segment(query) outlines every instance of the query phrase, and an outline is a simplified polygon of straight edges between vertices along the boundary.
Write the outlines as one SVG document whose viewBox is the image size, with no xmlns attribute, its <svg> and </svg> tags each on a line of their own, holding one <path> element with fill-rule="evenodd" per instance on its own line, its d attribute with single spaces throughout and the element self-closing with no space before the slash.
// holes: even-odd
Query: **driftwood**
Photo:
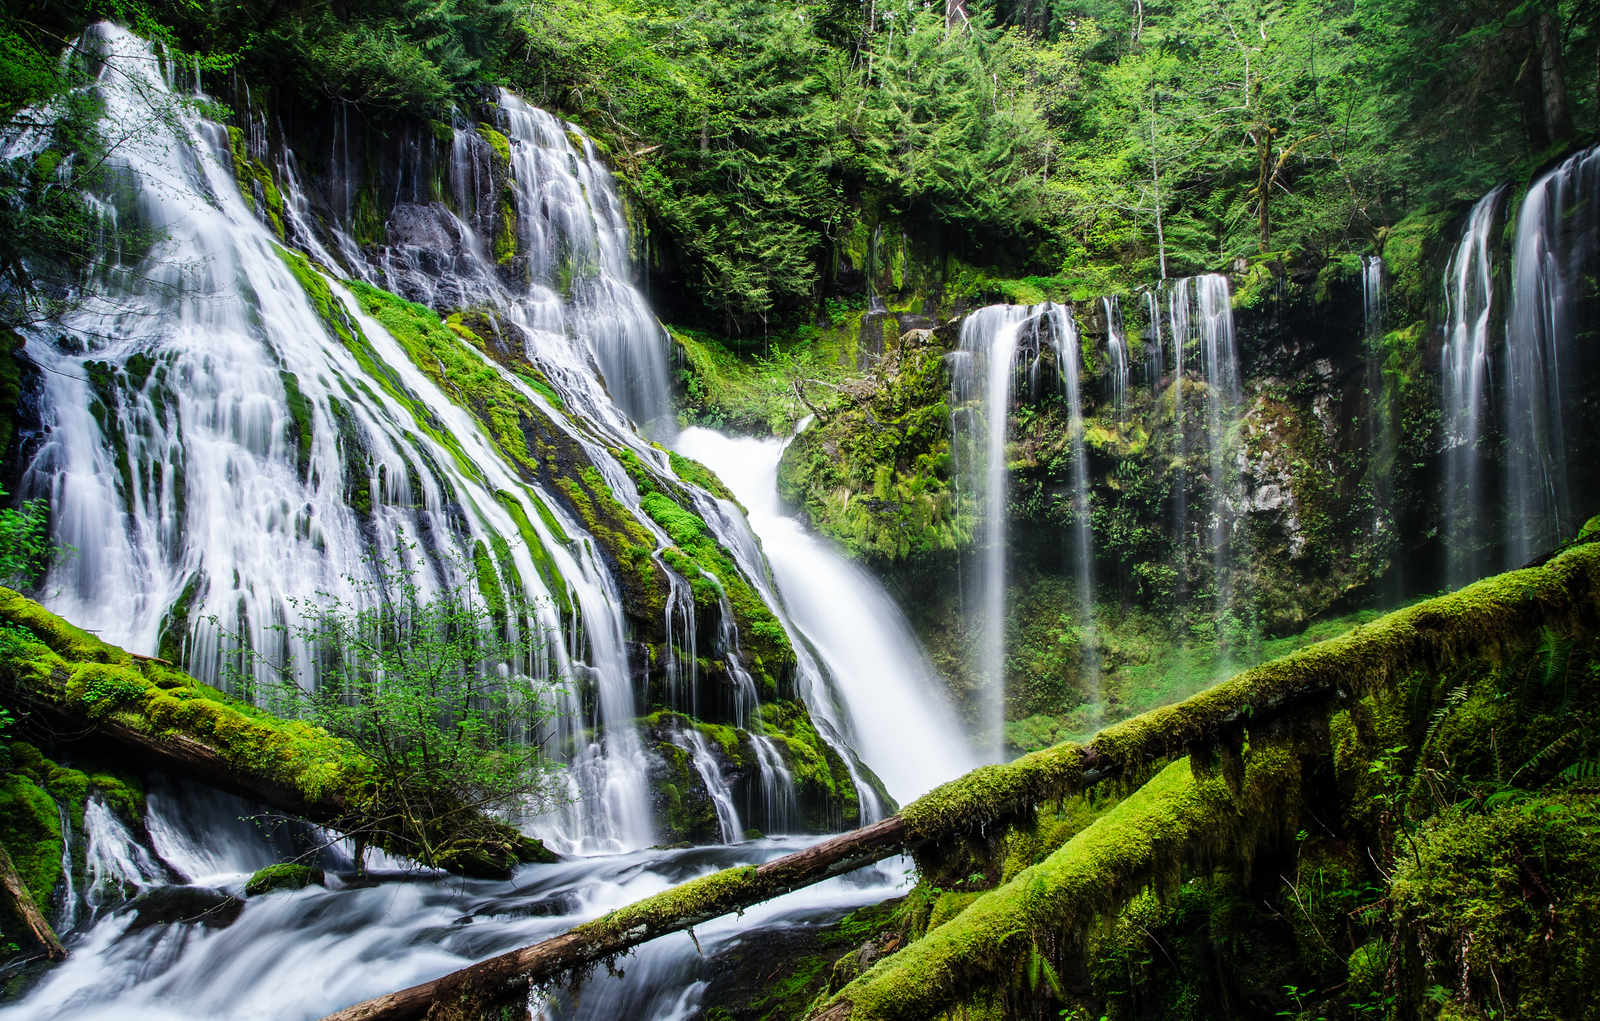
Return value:
<svg viewBox="0 0 1600 1021">
<path fill-rule="evenodd" d="M 914 841 L 901 817 L 895 816 L 753 868 L 727 870 L 693 881 L 537 944 L 506 953 L 424 984 L 360 1003 L 329 1016 L 325 1021 L 399 1021 L 425 1018 L 435 1004 L 464 1004 L 463 1016 L 474 1016 L 471 1006 L 503 1000 L 507 991 L 604 961 L 645 942 L 899 854 Z M 697 884 L 712 888 L 705 897 L 684 896 L 685 890 Z M 712 882 L 731 873 L 741 873 L 720 883 Z M 687 900 L 687 911 L 673 909 Z"/>
<path fill-rule="evenodd" d="M 9 897 L 18 914 L 37 940 L 44 946 L 46 956 L 54 960 L 64 959 L 68 954 L 53 929 L 44 917 L 3 846 L 0 846 L 0 885 Z"/>
</svg>

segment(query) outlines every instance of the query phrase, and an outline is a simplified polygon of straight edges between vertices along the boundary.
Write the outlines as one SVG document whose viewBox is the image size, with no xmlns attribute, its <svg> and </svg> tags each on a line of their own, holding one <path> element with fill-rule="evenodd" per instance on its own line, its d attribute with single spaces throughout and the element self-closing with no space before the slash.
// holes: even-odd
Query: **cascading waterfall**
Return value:
<svg viewBox="0 0 1600 1021">
<path fill-rule="evenodd" d="M 1080 615 L 1092 637 L 1092 539 L 1083 430 L 1077 328 L 1067 306 L 1048 303 L 1036 306 L 994 305 L 975 311 L 963 321 L 957 358 L 952 361 L 952 409 L 978 401 L 977 422 L 965 431 L 965 450 L 960 459 L 969 489 L 983 494 L 982 525 L 978 675 L 982 680 L 981 714 L 992 756 L 1003 757 L 1004 727 L 1005 600 L 1007 576 L 1007 479 L 1006 444 L 1017 357 L 1025 338 L 1033 352 L 1047 344 L 1054 350 L 1058 380 L 1068 404 L 1072 476 L 1072 531 Z M 1091 666 L 1091 688 L 1097 688 L 1097 671 Z M 959 438 L 963 435 L 953 411 L 953 428 Z M 975 423 L 969 407 L 964 421 Z M 1093 649 L 1092 638 L 1084 646 Z"/>
<path fill-rule="evenodd" d="M 1444 279 L 1447 319 L 1442 358 L 1444 400 L 1445 532 L 1448 557 L 1447 580 L 1453 589 L 1480 578 L 1487 568 L 1487 508 L 1491 505 L 1485 491 L 1485 454 L 1480 448 L 1489 416 L 1487 393 L 1490 374 L 1492 314 L 1495 303 L 1490 238 L 1503 186 L 1482 197 L 1472 208 L 1464 235 L 1447 266 Z"/>
<path fill-rule="evenodd" d="M 1569 434 L 1593 376 L 1589 366 L 1593 359 L 1590 319 L 1593 265 L 1600 242 L 1600 146 L 1571 157 L 1530 185 L 1517 216 L 1512 257 L 1511 300 L 1506 330 L 1506 356 L 1502 390 L 1506 447 L 1503 462 L 1505 494 L 1504 567 L 1517 568 L 1577 532 L 1567 458 Z"/>
<path fill-rule="evenodd" d="M 1146 319 L 1146 326 L 1143 334 L 1145 363 L 1146 385 L 1153 394 L 1159 387 L 1165 372 L 1165 353 L 1163 339 L 1160 297 L 1155 288 L 1143 291 L 1142 298 Z"/>
<path fill-rule="evenodd" d="M 743 829 L 727 783 L 717 760 L 700 732 L 691 728 L 674 733 L 673 740 L 689 754 L 692 766 L 700 777 L 714 806 L 723 843 L 730 844 L 741 841 Z"/>
<path fill-rule="evenodd" d="M 847 728 L 862 759 L 883 782 L 890 795 L 903 804 L 936 785 L 960 775 L 978 763 L 950 708 L 936 698 L 940 683 L 898 606 L 871 575 L 847 560 L 782 512 L 777 495 L 777 470 L 786 440 L 728 437 L 701 427 L 686 429 L 675 440 L 676 449 L 713 469 L 748 511 L 748 521 L 760 540 L 797 640 L 795 646 L 825 663 L 844 711 L 831 719 L 817 711 L 818 724 Z M 752 733 L 760 756 L 763 739 Z"/>
<path fill-rule="evenodd" d="M 1373 541 L 1380 544 L 1392 507 L 1392 498 L 1382 470 L 1392 463 L 1393 434 L 1390 419 L 1390 401 L 1383 370 L 1383 259 L 1379 256 L 1362 256 L 1363 346 L 1365 353 L 1365 411 L 1363 417 L 1368 455 L 1369 473 L 1368 483 L 1373 503 L 1371 528 Z"/>
<path fill-rule="evenodd" d="M 46 580 L 50 608 L 124 646 L 155 653 L 176 634 L 189 668 L 205 681 L 227 686 L 241 639 L 270 660 L 314 661 L 279 630 L 321 592 L 360 606 L 374 571 L 369 558 L 416 536 L 430 539 L 406 560 L 424 596 L 463 581 L 436 538 L 464 549 L 530 528 L 559 574 L 560 592 L 548 590 L 526 544 L 512 543 L 506 555 L 526 591 L 512 594 L 548 650 L 522 669 L 594 687 L 592 715 L 571 689 L 552 746 L 569 748 L 575 803 L 535 828 L 563 851 L 612 850 L 648 845 L 653 838 L 619 589 L 583 528 L 551 496 L 513 473 L 484 429 L 431 380 L 342 284 L 319 275 L 356 342 L 333 337 L 267 227 L 237 191 L 224 130 L 173 99 L 170 83 L 144 43 L 122 29 L 102 24 L 85 37 L 107 56 L 94 88 L 106 99 L 108 119 L 130 135 L 115 151 L 133 182 L 140 221 L 168 226 L 150 257 L 134 269 L 108 261 L 96 298 L 67 318 L 64 335 L 29 337 L 29 352 L 45 369 L 47 437 L 24 474 L 25 495 L 51 498 L 57 537 L 78 551 Z M 503 94 L 528 270 L 523 291 L 506 291 L 470 222 L 438 205 L 397 205 L 393 245 L 362 251 L 341 230 L 312 223 L 290 153 L 284 154 L 286 231 L 321 259 L 328 230 L 350 275 L 404 291 L 417 280 L 498 307 L 524 335 L 519 346 L 559 391 L 565 411 L 509 372 L 501 376 L 581 445 L 619 501 L 636 510 L 640 495 L 610 450 L 624 447 L 667 475 L 667 456 L 640 439 L 607 393 L 593 363 L 642 388 L 627 399 L 636 418 L 654 414 L 643 393 L 666 394 L 660 332 L 623 276 L 627 245 L 614 188 L 587 146 L 579 153 L 555 120 Z M 336 132 L 334 192 L 348 176 L 348 133 Z M 41 136 L 23 132 L 4 143 L 7 159 L 43 144 Z M 446 238 L 448 260 L 420 243 Z M 384 378 L 353 388 L 373 364 Z M 570 310 L 556 284 L 566 280 Z"/>
</svg>

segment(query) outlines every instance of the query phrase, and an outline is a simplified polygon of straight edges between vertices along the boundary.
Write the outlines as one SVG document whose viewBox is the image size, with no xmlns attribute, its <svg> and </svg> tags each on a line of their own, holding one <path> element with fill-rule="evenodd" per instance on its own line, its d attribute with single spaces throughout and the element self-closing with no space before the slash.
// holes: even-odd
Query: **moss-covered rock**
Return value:
<svg viewBox="0 0 1600 1021">
<path fill-rule="evenodd" d="M 282 890 L 298 890 L 310 885 L 322 885 L 325 881 L 325 873 L 320 869 L 293 863 L 281 863 L 264 867 L 253 874 L 244 886 L 246 895 L 254 897 Z"/>
</svg>

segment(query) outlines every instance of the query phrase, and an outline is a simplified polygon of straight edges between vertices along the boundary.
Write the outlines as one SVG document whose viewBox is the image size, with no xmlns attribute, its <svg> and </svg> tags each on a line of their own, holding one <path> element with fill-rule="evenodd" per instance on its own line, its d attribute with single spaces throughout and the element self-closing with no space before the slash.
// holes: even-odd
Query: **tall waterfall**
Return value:
<svg viewBox="0 0 1600 1021">
<path fill-rule="evenodd" d="M 284 636 L 304 606 L 330 595 L 358 607 L 372 598 L 373 556 L 399 549 L 423 596 L 464 585 L 474 548 L 518 611 L 507 626 L 539 635 L 545 650 L 521 668 L 562 682 L 564 704 L 548 743 L 568 757 L 574 802 L 533 827 L 561 851 L 587 852 L 644 847 L 655 840 L 622 590 L 604 548 L 547 485 L 515 467 L 497 437 L 342 277 L 376 284 L 413 299 L 481 307 L 484 341 L 529 368 L 514 373 L 463 346 L 493 383 L 525 402 L 595 478 L 662 548 L 672 541 L 647 514 L 624 459 L 681 491 L 781 620 L 784 610 L 741 515 L 676 477 L 667 452 L 641 438 L 633 423 L 665 433 L 668 402 L 663 333 L 628 280 L 628 231 L 613 182 L 579 131 L 503 92 L 497 97 L 506 157 L 497 172 L 493 133 L 457 127 L 442 156 L 455 206 L 433 200 L 411 167 L 381 244 L 358 244 L 350 235 L 352 144 L 339 120 L 322 207 L 312 199 L 292 151 L 268 152 L 264 123 L 242 133 L 245 155 L 277 166 L 283 193 L 281 222 L 234 178 L 235 140 L 176 92 L 174 72 L 131 32 L 102 23 L 84 37 L 106 57 L 92 87 L 106 100 L 107 124 L 126 135 L 114 151 L 137 222 L 162 228 L 143 260 L 105 252 L 82 305 L 56 329 L 29 334 L 27 352 L 43 369 L 45 433 L 24 474 L 24 495 L 50 497 L 56 537 L 76 549 L 40 587 L 51 609 L 137 652 L 177 649 L 197 677 L 226 687 L 243 643 L 268 660 L 296 662 L 302 685 L 315 685 L 314 656 Z M 802 646 L 799 693 L 856 781 L 866 819 L 881 813 L 872 783 L 859 769 L 827 677 Z M 740 639 L 725 603 L 715 653 L 735 662 Z M 27 131 L 4 138 L 6 159 L 38 150 L 46 138 Z M 760 756 L 762 789 L 791 782 L 776 756 Z M 515 192 L 515 204 L 487 195 L 492 179 Z M 657 555 L 655 565 L 677 591 L 689 588 Z M 516 241 L 492 242 L 484 232 L 504 229 Z M 791 795 L 771 791 L 774 806 L 791 805 Z M 484 211 L 516 209 L 507 223 Z"/>
<path fill-rule="evenodd" d="M 1575 507 L 1568 461 L 1568 441 L 1582 433 L 1576 419 L 1584 403 L 1593 401 L 1593 279 L 1600 242 L 1600 146 L 1573 156 L 1531 184 L 1517 215 L 1512 256 L 1511 305 L 1506 328 L 1506 356 L 1502 397 L 1505 419 L 1505 568 L 1517 567 L 1572 535 L 1594 507 Z"/>
<path fill-rule="evenodd" d="M 1034 306 L 998 305 L 980 309 L 963 320 L 958 350 L 952 364 L 952 406 L 966 493 L 981 494 L 982 541 L 979 548 L 979 650 L 975 669 L 982 683 L 981 720 L 994 757 L 1003 753 L 1005 697 L 1005 603 L 1008 574 L 1007 525 L 1008 468 L 1006 458 L 1008 427 L 1019 353 L 1036 362 L 1047 345 L 1054 354 L 1056 375 L 1069 408 L 1070 451 L 1072 464 L 1071 527 L 1080 615 L 1085 627 L 1093 627 L 1093 556 L 1086 460 L 1084 455 L 1078 333 L 1069 307 L 1048 303 Z"/>
<path fill-rule="evenodd" d="M 781 510 L 777 496 L 777 468 L 787 441 L 772 439 L 731 438 L 697 426 L 680 433 L 675 448 L 712 468 L 745 506 L 797 631 L 828 667 L 849 720 L 853 743 L 865 763 L 882 779 L 892 797 L 903 803 L 979 764 L 951 711 L 935 694 L 942 686 L 900 609 L 872 576 L 840 555 Z"/>
<path fill-rule="evenodd" d="M 1388 473 L 1393 461 L 1394 440 L 1392 416 L 1392 396 L 1386 383 L 1383 354 L 1384 276 L 1383 259 L 1378 256 L 1362 256 L 1361 260 L 1363 308 L 1363 347 L 1365 355 L 1365 396 L 1363 420 L 1368 456 L 1368 486 L 1372 501 L 1371 533 L 1374 544 L 1381 544 L 1392 513 L 1393 502 Z"/>
<path fill-rule="evenodd" d="M 1116 295 L 1101 298 L 1106 324 L 1108 353 L 1110 360 L 1110 375 L 1111 393 L 1115 414 L 1119 423 L 1124 415 L 1130 382 L 1130 366 L 1125 333 L 1119 303 Z"/>
<path fill-rule="evenodd" d="M 1484 491 L 1485 454 L 1480 448 L 1488 418 L 1487 389 L 1490 372 L 1492 315 L 1494 306 L 1493 265 L 1489 240 L 1504 187 L 1492 191 L 1476 202 L 1468 218 L 1466 230 L 1447 267 L 1444 280 L 1447 321 L 1442 357 L 1444 391 L 1445 531 L 1449 562 L 1446 578 L 1453 589 L 1480 578 L 1487 569 L 1488 534 L 1484 518 L 1490 504 Z"/>
<path fill-rule="evenodd" d="M 1240 375 L 1230 295 L 1226 276 L 1210 274 L 1173 281 L 1166 296 L 1171 338 L 1173 380 L 1172 389 L 1176 452 L 1180 467 L 1174 471 L 1174 528 L 1181 544 L 1187 542 L 1189 491 L 1196 473 L 1190 466 L 1185 411 L 1186 371 L 1193 369 L 1204 384 L 1200 391 L 1204 411 L 1202 431 L 1206 457 L 1205 473 L 1211 497 L 1206 529 L 1213 570 L 1213 611 L 1219 618 L 1231 610 L 1232 594 L 1229 568 L 1234 521 L 1239 513 L 1239 488 L 1233 463 L 1234 449 L 1232 429 L 1240 398 Z"/>
</svg>

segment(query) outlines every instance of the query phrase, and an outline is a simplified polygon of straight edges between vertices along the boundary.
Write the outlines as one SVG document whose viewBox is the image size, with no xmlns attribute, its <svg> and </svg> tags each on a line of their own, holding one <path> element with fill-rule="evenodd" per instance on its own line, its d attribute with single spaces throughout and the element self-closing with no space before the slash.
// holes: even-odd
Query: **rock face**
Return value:
<svg viewBox="0 0 1600 1021">
<path fill-rule="evenodd" d="M 1099 696 L 1115 704 L 1126 668 L 1150 662 L 1163 649 L 1194 640 L 1220 649 L 1298 630 L 1317 617 L 1438 584 L 1429 522 L 1437 520 L 1436 394 L 1425 361 L 1425 323 L 1367 339 L 1359 279 L 1298 278 L 1281 267 L 1263 266 L 1231 280 L 1240 388 L 1219 440 L 1205 410 L 1211 392 L 1191 347 L 1181 378 L 1148 360 L 1148 304 L 1129 298 L 1115 316 L 1130 367 L 1121 411 L 1115 405 L 1107 302 L 1073 303 L 1080 338 L 1082 434 L 1087 461 L 1095 630 L 1087 633 L 1073 588 L 1071 423 L 1068 406 L 1048 382 L 1054 355 L 1039 351 L 1026 386 L 1019 380 L 1008 426 L 1009 589 L 1006 681 L 1009 719 L 1064 713 Z M 970 667 L 977 640 L 962 605 L 970 602 L 982 534 L 980 512 L 953 457 L 949 360 L 959 338 L 960 320 L 894 334 L 906 315 L 864 314 L 855 359 L 866 380 L 844 391 L 840 406 L 793 441 L 780 467 L 780 493 L 811 525 L 878 572 L 896 591 L 958 699 L 979 687 Z M 1219 465 L 1205 453 L 1217 442 L 1228 452 Z M 1217 534 L 1225 537 L 1225 556 L 1214 555 Z M 1402 549 L 1397 535 L 1418 537 Z"/>
</svg>

